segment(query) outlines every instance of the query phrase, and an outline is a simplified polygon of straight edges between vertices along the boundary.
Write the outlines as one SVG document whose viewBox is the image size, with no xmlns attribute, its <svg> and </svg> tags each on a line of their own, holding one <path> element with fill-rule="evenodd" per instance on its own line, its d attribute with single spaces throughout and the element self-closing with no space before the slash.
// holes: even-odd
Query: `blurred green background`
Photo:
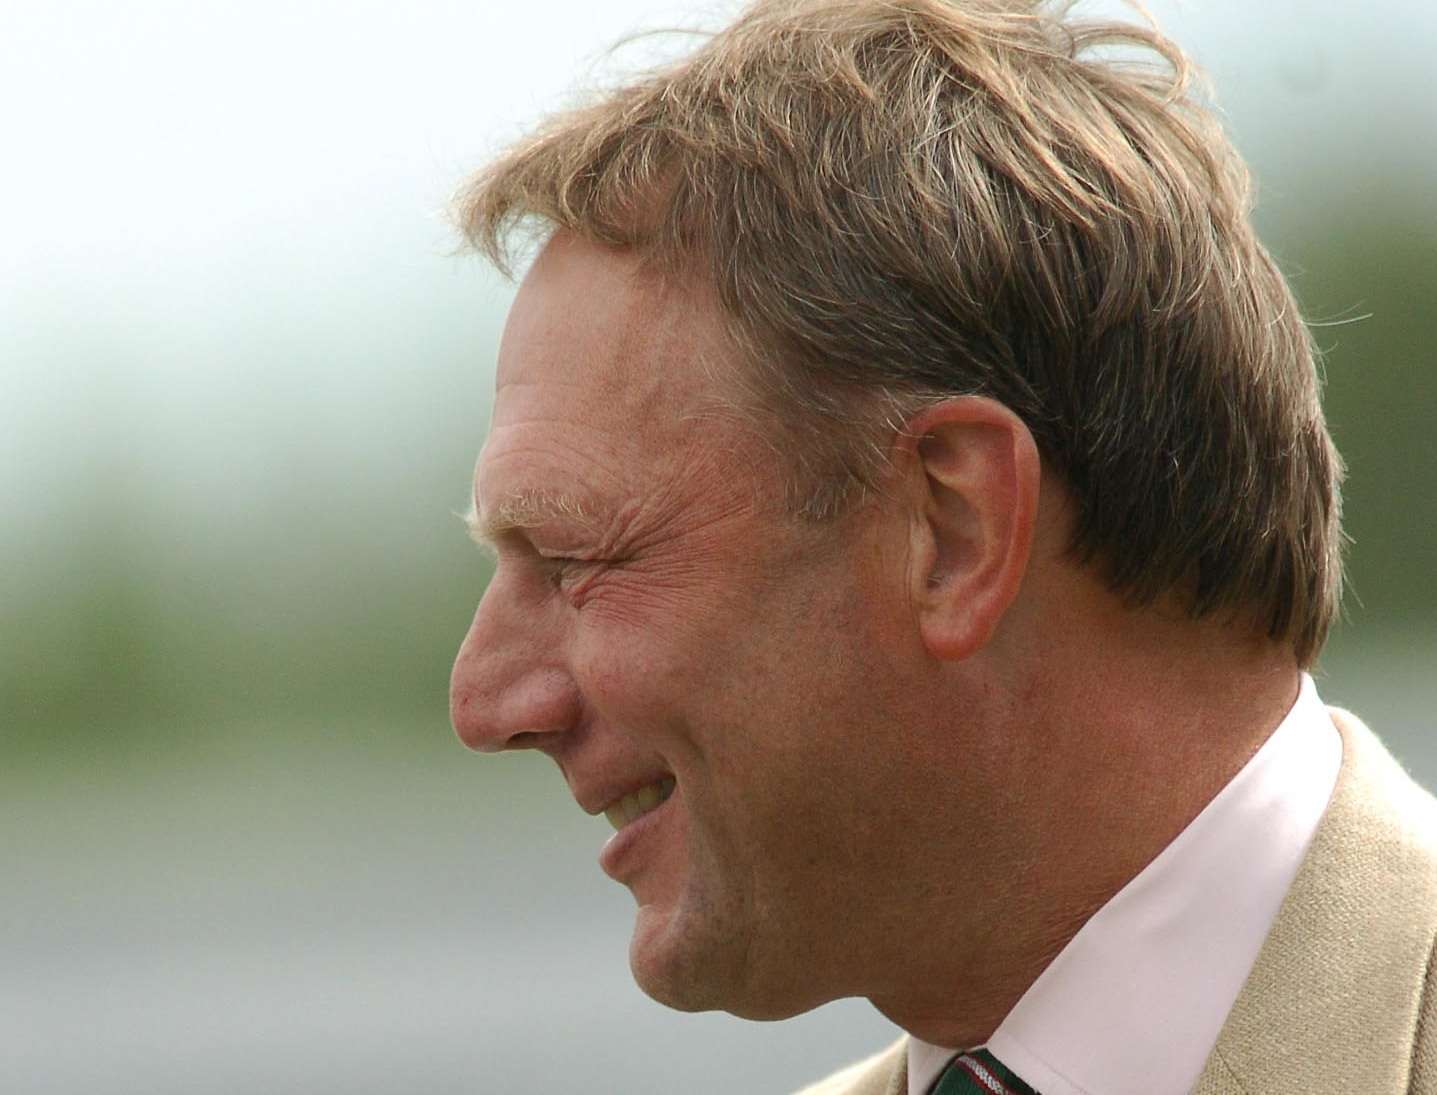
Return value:
<svg viewBox="0 0 1437 1095">
<path fill-rule="evenodd" d="M 585 1082 L 594 1090 L 780 1091 L 883 1042 L 891 1032 L 861 1004 L 849 1001 L 777 1027 L 667 1013 L 631 987 L 625 961 L 630 902 L 593 864 L 605 827 L 577 812 L 557 776 L 535 757 L 470 758 L 452 737 L 446 719 L 447 668 L 488 573 L 456 520 L 485 427 L 494 349 L 511 289 L 456 248 L 442 209 L 456 182 L 572 88 L 645 56 L 599 56 L 622 33 L 659 25 L 718 25 L 732 8 L 612 0 L 604 5 L 154 2 L 57 2 L 10 5 L 0 17 L 0 114 L 7 165 L 0 184 L 0 864 L 0 1090 L 22 1092 L 529 1092 Z M 1437 411 L 1437 78 L 1437 9 L 1416 0 L 1383 3 L 1174 1 L 1150 7 L 1203 64 L 1260 184 L 1259 225 L 1295 285 L 1326 354 L 1328 418 L 1349 466 L 1350 598 L 1318 679 L 1325 698 L 1361 712 L 1428 785 L 1436 785 L 1437 466 L 1429 436 Z"/>
</svg>

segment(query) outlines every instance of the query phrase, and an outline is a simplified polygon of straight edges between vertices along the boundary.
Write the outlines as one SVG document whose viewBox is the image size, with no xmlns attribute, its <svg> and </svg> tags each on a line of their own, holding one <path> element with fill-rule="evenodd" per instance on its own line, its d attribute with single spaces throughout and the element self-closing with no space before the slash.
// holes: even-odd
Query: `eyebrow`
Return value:
<svg viewBox="0 0 1437 1095">
<path fill-rule="evenodd" d="M 463 516 L 470 538 L 481 546 L 492 550 L 498 541 L 515 531 L 536 527 L 558 518 L 578 521 L 586 525 L 593 523 L 588 509 L 573 495 L 535 489 L 515 492 L 503 498 L 496 504 L 481 510 L 472 498 L 468 510 Z"/>
</svg>

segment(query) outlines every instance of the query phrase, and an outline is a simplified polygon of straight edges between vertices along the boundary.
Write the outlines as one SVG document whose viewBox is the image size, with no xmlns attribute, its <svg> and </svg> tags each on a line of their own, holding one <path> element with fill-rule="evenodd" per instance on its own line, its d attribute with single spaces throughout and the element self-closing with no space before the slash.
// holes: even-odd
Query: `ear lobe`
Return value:
<svg viewBox="0 0 1437 1095">
<path fill-rule="evenodd" d="M 985 645 L 1018 592 L 1028 565 L 1039 498 L 1041 467 L 1035 443 L 1025 424 L 1006 406 L 986 397 L 964 396 L 928 407 L 908 425 L 913 467 L 922 480 L 919 490 L 920 507 L 914 514 L 911 592 L 923 643 L 934 657 L 952 661 L 967 657 Z"/>
</svg>

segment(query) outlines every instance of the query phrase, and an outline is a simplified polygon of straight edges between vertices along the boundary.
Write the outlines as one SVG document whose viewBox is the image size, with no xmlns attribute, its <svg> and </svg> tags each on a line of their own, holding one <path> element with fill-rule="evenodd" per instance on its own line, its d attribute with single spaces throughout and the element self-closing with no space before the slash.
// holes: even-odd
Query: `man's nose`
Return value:
<svg viewBox="0 0 1437 1095">
<path fill-rule="evenodd" d="M 578 720 L 580 705 L 578 690 L 563 661 L 562 643 L 544 627 L 545 605 L 525 607 L 507 594 L 496 574 L 480 603 L 454 663 L 450 685 L 450 719 L 458 736 L 471 749 L 488 752 L 514 748 L 556 749 Z"/>
</svg>

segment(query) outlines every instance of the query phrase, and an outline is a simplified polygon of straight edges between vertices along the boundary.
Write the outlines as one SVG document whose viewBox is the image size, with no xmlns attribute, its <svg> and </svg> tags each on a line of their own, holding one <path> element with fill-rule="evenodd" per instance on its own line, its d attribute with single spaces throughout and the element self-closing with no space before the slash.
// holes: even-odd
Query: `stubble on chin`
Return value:
<svg viewBox="0 0 1437 1095">
<path fill-rule="evenodd" d="M 646 914 L 658 918 L 657 910 L 641 908 L 630 947 L 630 969 L 640 989 L 660 1004 L 684 1012 L 722 1011 L 748 1020 L 769 1021 L 791 1018 L 829 1001 L 830 997 L 816 997 L 814 978 L 797 975 L 805 948 L 801 945 L 775 945 L 775 939 L 762 939 L 760 921 L 707 907 L 701 917 L 696 909 L 689 909 L 686 916 L 646 924 Z"/>
</svg>

